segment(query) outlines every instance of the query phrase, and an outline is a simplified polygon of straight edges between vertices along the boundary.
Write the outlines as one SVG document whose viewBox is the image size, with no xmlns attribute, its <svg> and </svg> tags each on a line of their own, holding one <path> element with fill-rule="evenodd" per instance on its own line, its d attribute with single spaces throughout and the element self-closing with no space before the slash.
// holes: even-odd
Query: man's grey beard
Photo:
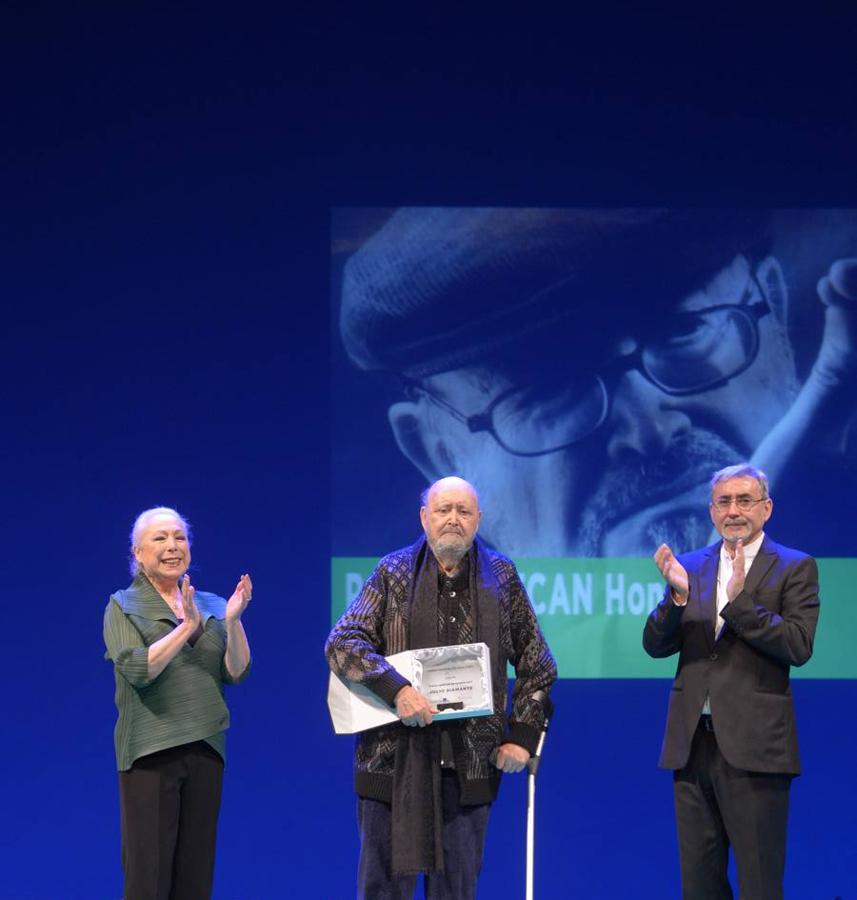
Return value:
<svg viewBox="0 0 857 900">
<path fill-rule="evenodd" d="M 660 543 L 668 543 L 678 552 L 704 545 L 711 540 L 712 527 L 707 512 L 707 503 L 710 498 L 709 478 L 715 470 L 742 458 L 738 451 L 715 433 L 697 429 L 673 442 L 661 457 L 612 467 L 605 472 L 599 485 L 586 502 L 582 513 L 573 555 L 605 555 L 604 541 L 609 532 L 613 532 L 612 539 L 622 544 L 622 555 L 649 556 Z M 646 509 L 654 511 L 661 504 L 665 508 L 651 517 L 645 514 Z"/>
<path fill-rule="evenodd" d="M 467 554 L 470 548 L 470 544 L 466 543 L 463 538 L 452 535 L 443 535 L 438 541 L 427 539 L 431 550 L 439 562 L 447 568 L 455 568 Z"/>
</svg>

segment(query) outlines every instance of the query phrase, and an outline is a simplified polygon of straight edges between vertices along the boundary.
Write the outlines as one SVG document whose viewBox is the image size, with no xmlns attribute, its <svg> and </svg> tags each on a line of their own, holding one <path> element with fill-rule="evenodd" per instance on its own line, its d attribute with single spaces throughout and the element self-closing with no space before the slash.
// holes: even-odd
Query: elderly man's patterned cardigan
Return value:
<svg viewBox="0 0 857 900">
<path fill-rule="evenodd" d="M 461 801 L 466 804 L 492 802 L 499 788 L 500 773 L 488 758 L 493 750 L 507 740 L 535 752 L 544 717 L 543 706 L 533 695 L 538 691 L 547 692 L 556 678 L 557 670 L 519 576 L 511 560 L 479 543 L 480 559 L 489 563 L 498 586 L 500 664 L 491 666 L 496 674 L 493 682 L 494 715 L 460 720 L 451 732 L 456 767 L 462 787 Z M 413 545 L 390 554 L 380 561 L 359 594 L 330 633 L 325 650 L 332 671 L 342 676 L 365 685 L 393 707 L 396 693 L 409 683 L 385 661 L 384 657 L 408 649 L 408 626 L 416 558 L 424 539 Z M 405 726 L 396 723 L 357 735 L 355 758 L 355 789 L 359 796 L 391 802 L 397 738 Z M 511 662 L 516 672 L 511 715 L 506 722 L 507 692 L 507 662 Z"/>
</svg>

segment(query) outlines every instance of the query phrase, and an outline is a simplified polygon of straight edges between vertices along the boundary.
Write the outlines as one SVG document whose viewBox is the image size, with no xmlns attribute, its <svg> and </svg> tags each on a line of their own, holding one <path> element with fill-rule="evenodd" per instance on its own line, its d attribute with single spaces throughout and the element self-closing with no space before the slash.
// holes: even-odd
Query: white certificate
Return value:
<svg viewBox="0 0 857 900">
<path fill-rule="evenodd" d="M 439 712 L 432 717 L 434 721 L 490 715 L 494 712 L 489 648 L 483 643 L 477 643 L 406 651 L 387 657 L 387 661 L 438 708 Z M 398 717 L 393 709 L 364 685 L 353 682 L 331 673 L 328 692 L 328 705 L 336 733 L 354 733 L 397 721 Z"/>
</svg>

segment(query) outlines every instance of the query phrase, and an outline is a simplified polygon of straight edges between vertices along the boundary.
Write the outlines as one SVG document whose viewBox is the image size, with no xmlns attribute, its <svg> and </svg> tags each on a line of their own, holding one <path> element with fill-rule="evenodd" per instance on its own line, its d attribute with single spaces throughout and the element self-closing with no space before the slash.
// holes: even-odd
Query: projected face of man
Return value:
<svg viewBox="0 0 857 900">
<path fill-rule="evenodd" d="M 747 458 L 793 401 L 797 388 L 792 354 L 785 331 L 785 287 L 779 264 L 770 256 L 754 268 L 740 255 L 697 291 L 684 297 L 641 330 L 603 319 L 597 328 L 575 317 L 562 359 L 544 360 L 536 354 L 527 362 L 550 373 L 538 387 L 502 365 L 464 368 L 426 378 L 408 401 L 393 405 L 388 414 L 400 448 L 429 479 L 450 469 L 483 486 L 484 536 L 506 553 L 522 556 L 643 555 L 662 542 L 686 549 L 707 542 L 711 525 L 706 513 L 709 472 L 729 460 Z M 580 359 L 592 360 L 588 369 L 573 366 Z M 493 407 L 491 415 L 467 421 Z"/>
</svg>

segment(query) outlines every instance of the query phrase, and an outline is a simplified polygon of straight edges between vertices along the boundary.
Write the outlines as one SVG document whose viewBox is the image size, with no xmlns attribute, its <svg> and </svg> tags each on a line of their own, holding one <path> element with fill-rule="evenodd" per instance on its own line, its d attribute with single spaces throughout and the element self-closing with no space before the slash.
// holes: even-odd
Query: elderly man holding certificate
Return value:
<svg viewBox="0 0 857 900">
<path fill-rule="evenodd" d="M 424 494 L 420 517 L 425 535 L 415 544 L 385 556 L 331 632 L 325 649 L 333 674 L 381 699 L 397 717 L 392 724 L 359 733 L 356 743 L 355 772 L 361 850 L 358 874 L 358 895 L 365 898 L 412 898 L 419 874 L 424 873 L 427 898 L 474 898 L 491 803 L 497 795 L 501 772 L 521 772 L 536 749 L 544 719 L 547 694 L 556 677 L 556 665 L 541 632 L 534 611 L 513 563 L 475 538 L 481 516 L 476 489 L 458 477 L 446 477 L 432 484 Z M 483 682 L 492 686 L 488 714 L 467 711 L 479 684 L 466 682 L 466 673 L 480 670 L 474 658 L 486 659 L 489 671 Z M 419 679 L 408 678 L 386 658 L 412 650 Z M 425 695 L 444 682 L 463 698 L 443 703 Z M 511 713 L 507 718 L 507 663 L 511 662 L 516 674 Z"/>
</svg>

